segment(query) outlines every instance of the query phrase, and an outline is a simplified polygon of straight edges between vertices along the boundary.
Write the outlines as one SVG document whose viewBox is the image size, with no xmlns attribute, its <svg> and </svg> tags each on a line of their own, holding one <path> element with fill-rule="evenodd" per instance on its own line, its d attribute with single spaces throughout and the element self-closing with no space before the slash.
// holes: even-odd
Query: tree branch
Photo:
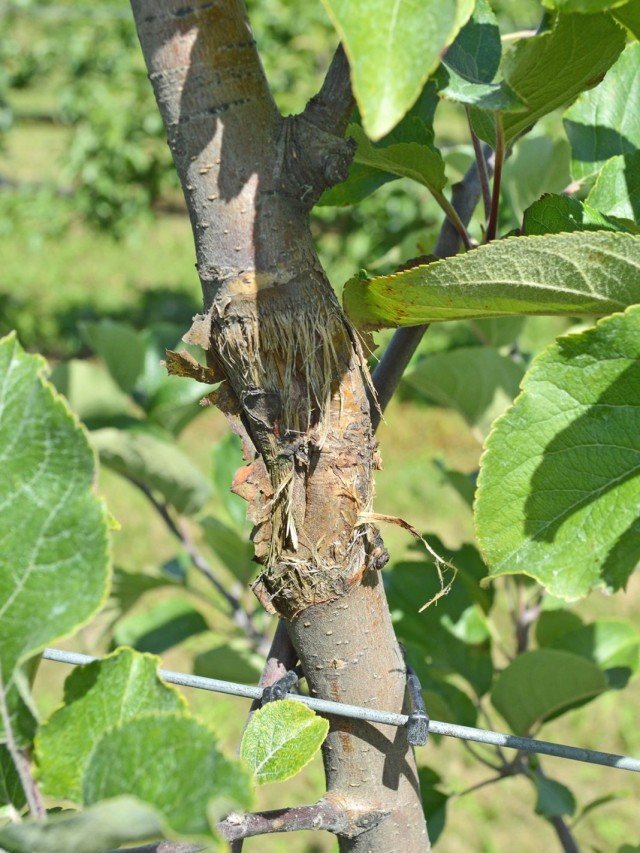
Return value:
<svg viewBox="0 0 640 853">
<path fill-rule="evenodd" d="M 373 828 L 386 817 L 387 812 L 376 810 L 367 811 L 357 810 L 348 810 L 329 800 L 322 799 L 317 804 L 254 813 L 240 814 L 233 813 L 217 824 L 216 830 L 223 838 L 232 843 L 259 835 L 306 830 L 322 830 L 338 834 L 354 837 Z M 130 849 L 130 853 L 197 853 L 202 847 L 176 842 L 164 841 Z"/>
<path fill-rule="evenodd" d="M 374 431 L 378 427 L 381 417 L 395 390 L 428 325 L 397 329 L 372 375 L 372 380 L 377 396 L 379 408 L 371 404 L 371 414 Z M 461 181 L 453 186 L 451 203 L 462 223 L 467 226 L 482 194 L 482 186 L 477 165 L 473 163 Z M 456 254 L 460 246 L 460 235 L 447 217 L 443 223 L 434 250 L 434 256 L 444 259 Z M 485 148 L 484 155 L 488 173 L 493 170 L 493 158 L 489 150 Z"/>
<path fill-rule="evenodd" d="M 320 90 L 317 94 L 310 99 L 302 115 L 308 121 L 323 130 L 338 136 L 343 136 L 355 104 L 351 85 L 349 64 L 342 45 L 338 45 Z"/>
</svg>

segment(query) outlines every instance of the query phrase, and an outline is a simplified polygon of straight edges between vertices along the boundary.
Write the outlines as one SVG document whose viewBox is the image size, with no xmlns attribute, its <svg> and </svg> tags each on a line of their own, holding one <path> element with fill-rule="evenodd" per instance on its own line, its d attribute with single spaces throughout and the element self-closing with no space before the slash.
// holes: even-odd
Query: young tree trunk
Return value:
<svg viewBox="0 0 640 853">
<path fill-rule="evenodd" d="M 302 115 L 282 118 L 271 97 L 241 0 L 131 0 L 139 36 L 191 217 L 205 312 L 196 318 L 188 339 L 206 348 L 211 377 L 224 380 L 214 399 L 243 440 L 247 465 L 236 474 L 234 490 L 248 499 L 256 556 L 263 570 L 253 588 L 265 608 L 284 617 L 313 695 L 398 712 L 404 707 L 405 665 L 393 632 L 379 572 L 387 556 L 377 530 L 370 522 L 376 454 L 366 390 L 368 377 L 357 337 L 347 322 L 319 263 L 308 228 L 308 213 L 326 187 L 345 179 L 353 146 L 342 137 L 353 105 L 344 54 L 338 49 L 324 85 Z M 328 800 L 340 805 L 349 819 L 339 835 L 341 850 L 412 853 L 429 849 L 415 765 L 405 730 L 334 718 L 324 751 Z M 174 369 L 188 371 L 188 364 L 176 355 Z"/>
</svg>

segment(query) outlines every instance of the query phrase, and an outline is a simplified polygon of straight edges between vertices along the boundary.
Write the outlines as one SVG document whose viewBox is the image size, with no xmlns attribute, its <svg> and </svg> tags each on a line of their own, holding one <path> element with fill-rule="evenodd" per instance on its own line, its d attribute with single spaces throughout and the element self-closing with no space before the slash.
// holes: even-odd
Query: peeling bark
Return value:
<svg viewBox="0 0 640 853">
<path fill-rule="evenodd" d="M 396 711 L 403 707 L 406 671 L 392 628 L 378 572 L 384 551 L 377 529 L 367 519 L 372 509 L 376 455 L 367 392 L 368 375 L 358 340 L 341 310 L 319 262 L 308 227 L 308 213 L 325 188 L 345 178 L 353 152 L 352 142 L 341 137 L 352 105 L 344 54 L 338 49 L 324 86 L 302 115 L 282 118 L 272 101 L 241 0 L 217 0 L 184 5 L 184 0 L 131 0 L 140 40 L 187 202 L 193 229 L 205 307 L 185 339 L 206 349 L 209 381 L 225 380 L 210 399 L 223 410 L 243 442 L 247 465 L 237 473 L 233 489 L 248 500 L 256 557 L 262 569 L 253 589 L 265 607 L 285 618 L 312 692 L 322 697 Z M 329 797 L 337 797 L 349 813 L 388 813 L 388 817 L 357 837 L 336 829 L 343 850 L 422 852 L 428 845 L 413 757 L 404 731 L 334 718 L 324 753 Z M 196 369 L 184 356 L 171 354 L 168 363 L 177 373 Z"/>
</svg>

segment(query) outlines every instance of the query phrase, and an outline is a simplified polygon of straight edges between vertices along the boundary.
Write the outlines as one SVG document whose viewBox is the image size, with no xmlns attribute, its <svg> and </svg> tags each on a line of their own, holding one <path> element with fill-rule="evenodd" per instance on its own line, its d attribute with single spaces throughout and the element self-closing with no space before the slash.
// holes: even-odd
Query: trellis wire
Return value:
<svg viewBox="0 0 640 853">
<path fill-rule="evenodd" d="M 429 733 L 517 750 L 524 752 L 541 754 L 640 773 L 640 759 L 544 741 L 471 727 L 430 720 Z M 407 715 L 382 711 L 295 694 L 288 694 L 287 698 L 301 702 L 317 712 L 399 727 L 406 725 L 409 719 Z M 264 688 L 160 669 L 157 673 L 167 682 L 181 686 L 200 689 L 252 699 L 260 699 Z M 85 665 L 101 658 L 49 648 L 44 650 L 43 659 L 73 665 Z"/>
</svg>

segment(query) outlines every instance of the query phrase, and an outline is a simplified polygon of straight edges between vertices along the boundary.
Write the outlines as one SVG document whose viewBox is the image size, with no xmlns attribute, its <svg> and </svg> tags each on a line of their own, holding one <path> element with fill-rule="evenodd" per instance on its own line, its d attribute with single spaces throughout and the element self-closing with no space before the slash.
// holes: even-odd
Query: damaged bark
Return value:
<svg viewBox="0 0 640 853">
<path fill-rule="evenodd" d="M 284 618 L 313 695 L 396 712 L 404 708 L 405 666 L 394 635 L 379 573 L 386 556 L 377 528 L 371 524 L 374 471 L 378 464 L 367 396 L 368 376 L 359 341 L 344 315 L 317 258 L 308 225 L 308 213 L 326 187 L 345 179 L 353 152 L 352 142 L 341 137 L 353 105 L 345 56 L 339 48 L 321 90 L 300 116 L 281 117 L 270 94 L 241 0 L 216 0 L 185 5 L 183 0 L 131 0 L 140 40 L 187 202 L 194 234 L 205 307 L 184 339 L 207 350 L 207 370 L 176 353 L 168 356 L 171 370 L 222 384 L 210 397 L 242 438 L 247 465 L 238 472 L 232 489 L 248 500 L 256 557 L 262 569 L 253 589 L 266 609 Z M 348 819 L 335 830 L 344 851 L 424 851 L 428 846 L 414 761 L 405 731 L 352 720 L 332 719 L 324 756 L 329 801 L 339 803 Z M 388 817 L 364 826 L 358 816 L 374 812 Z"/>
</svg>

